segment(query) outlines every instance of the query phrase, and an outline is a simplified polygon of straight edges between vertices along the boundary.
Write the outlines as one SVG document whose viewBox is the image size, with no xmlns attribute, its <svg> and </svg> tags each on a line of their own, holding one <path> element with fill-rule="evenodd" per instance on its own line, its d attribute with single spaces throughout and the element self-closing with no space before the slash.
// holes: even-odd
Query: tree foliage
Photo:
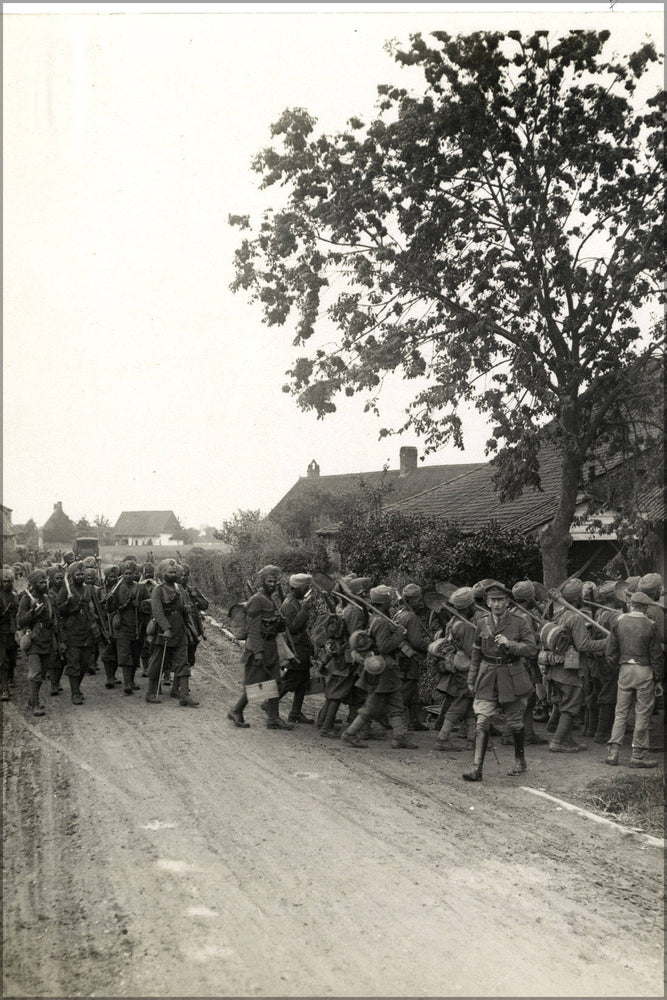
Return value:
<svg viewBox="0 0 667 1000">
<path fill-rule="evenodd" d="M 295 394 L 300 406 L 321 416 L 334 411 L 338 394 L 367 393 L 367 408 L 376 409 L 384 375 L 394 372 L 416 384 L 403 426 L 382 433 L 412 429 L 430 452 L 448 441 L 464 446 L 458 404 L 470 401 L 493 422 L 487 448 L 496 454 L 496 487 L 511 498 L 527 486 L 539 487 L 539 448 L 546 439 L 554 441 L 564 457 L 559 508 L 542 546 L 555 567 L 564 572 L 571 522 L 584 466 L 616 406 L 662 348 L 663 339 L 649 340 L 637 317 L 641 305 L 665 302 L 660 282 L 663 253 L 662 187 L 664 91 L 637 101 L 637 86 L 658 56 L 649 42 L 625 58 L 607 53 L 610 32 L 577 30 L 555 39 L 547 32 L 480 32 L 455 38 L 444 32 L 412 36 L 408 48 L 392 50 L 398 63 L 422 72 L 422 93 L 381 85 L 378 117 L 367 123 L 353 116 L 337 135 L 316 134 L 316 120 L 304 109 L 286 110 L 271 131 L 277 144 L 260 152 L 254 163 L 263 187 L 281 186 L 287 204 L 267 213 L 236 250 L 234 290 L 244 290 L 261 305 L 267 325 L 295 324 L 295 345 L 314 345 L 292 367 L 286 390 Z M 321 335 L 334 330 L 335 345 L 323 347 Z M 248 230 L 248 217 L 235 216 L 229 221 Z"/>
</svg>

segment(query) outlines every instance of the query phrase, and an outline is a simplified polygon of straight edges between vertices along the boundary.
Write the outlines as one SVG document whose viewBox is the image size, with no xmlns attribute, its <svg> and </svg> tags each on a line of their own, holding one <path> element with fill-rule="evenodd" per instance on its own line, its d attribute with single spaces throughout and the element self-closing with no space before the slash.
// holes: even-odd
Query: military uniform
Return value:
<svg viewBox="0 0 667 1000">
<path fill-rule="evenodd" d="M 82 704 L 84 698 L 80 688 L 84 676 L 94 664 L 96 640 L 94 628 L 97 624 L 90 584 L 77 585 L 72 581 L 68 588 L 64 584 L 58 595 L 57 608 L 58 617 L 62 625 L 62 635 L 66 650 L 66 664 L 64 672 L 69 679 L 73 704 Z"/>
<path fill-rule="evenodd" d="M 468 679 L 469 686 L 474 692 L 474 710 L 478 728 L 490 729 L 491 720 L 502 706 L 510 732 L 522 729 L 524 711 L 533 685 L 523 659 L 538 655 L 536 641 L 525 615 L 508 610 L 497 621 L 491 613 L 478 619 L 471 655 L 471 667 Z M 504 635 L 511 643 L 507 649 L 500 648 L 495 640 L 498 635 Z"/>
<path fill-rule="evenodd" d="M 157 695 L 160 673 L 172 672 L 176 691 L 182 682 L 186 682 L 190 675 L 190 668 L 187 657 L 187 644 L 185 606 L 183 596 L 177 585 L 161 582 L 153 591 L 150 597 L 152 614 L 157 626 L 148 666 L 149 690 L 147 697 L 151 699 Z M 165 630 L 170 630 L 170 636 L 164 636 Z"/>
<path fill-rule="evenodd" d="M 53 682 L 56 650 L 56 620 L 54 608 L 48 594 L 32 593 L 31 587 L 22 595 L 17 614 L 17 623 L 20 628 L 30 628 L 32 633 L 30 648 L 27 653 L 27 675 L 31 691 L 29 704 L 35 715 L 42 715 L 46 713 L 39 699 L 39 693 L 42 682 L 50 676 Z M 38 574 L 31 574 L 31 579 Z"/>
<path fill-rule="evenodd" d="M 401 693 L 410 723 L 414 729 L 427 729 L 419 722 L 418 713 L 420 703 L 419 690 L 419 681 L 426 659 L 427 648 L 432 638 L 426 627 L 415 610 L 409 607 L 403 607 L 396 614 L 394 619 L 405 631 L 404 640 L 398 654 L 398 662 L 402 680 Z"/>
<path fill-rule="evenodd" d="M 279 681 L 279 699 L 289 692 L 293 692 L 292 706 L 288 717 L 289 721 L 312 722 L 303 715 L 302 711 L 304 698 L 309 684 L 311 663 L 312 647 L 308 631 L 309 615 L 309 606 L 303 602 L 292 592 L 281 604 L 280 612 L 285 622 L 286 630 L 290 637 L 295 657 L 290 662 Z"/>
<path fill-rule="evenodd" d="M 0 676 L 1 700 L 5 701 L 10 699 L 9 684 L 13 683 L 18 651 L 15 635 L 17 627 L 17 614 L 19 603 L 18 596 L 13 590 L 9 593 L 2 587 L 0 591 Z"/>
<path fill-rule="evenodd" d="M 442 655 L 438 657 L 438 663 L 442 665 L 442 675 L 436 688 L 447 698 L 448 703 L 436 743 L 436 750 L 460 750 L 451 740 L 452 732 L 459 723 L 466 720 L 466 738 L 471 749 L 473 744 L 475 729 L 475 717 L 473 707 L 473 698 L 468 687 L 468 675 L 471 668 L 471 656 L 476 633 L 476 625 L 471 621 L 464 622 L 459 619 L 452 619 L 447 627 L 444 640 L 439 640 L 438 648 L 442 650 Z M 435 643 L 428 648 L 433 649 Z"/>
<path fill-rule="evenodd" d="M 143 599 L 143 588 L 134 581 L 129 582 L 124 578 L 108 598 L 106 604 L 110 618 L 113 638 L 116 648 L 116 658 L 123 675 L 124 694 L 129 695 L 140 688 L 135 682 L 135 675 L 140 663 L 142 641 L 140 635 L 140 606 Z"/>
</svg>

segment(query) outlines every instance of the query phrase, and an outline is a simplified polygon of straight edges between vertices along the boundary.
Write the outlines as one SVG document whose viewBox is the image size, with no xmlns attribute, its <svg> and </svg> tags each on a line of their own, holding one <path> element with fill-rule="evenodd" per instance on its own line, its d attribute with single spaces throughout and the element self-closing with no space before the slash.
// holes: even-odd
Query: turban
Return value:
<svg viewBox="0 0 667 1000">
<path fill-rule="evenodd" d="M 145 563 L 143 567 L 142 574 L 144 578 L 152 578 L 155 572 L 153 564 L 149 563 Z"/>
<path fill-rule="evenodd" d="M 296 574 L 292 574 L 289 578 L 289 585 L 293 588 L 304 588 L 309 586 L 312 582 L 312 578 L 310 575 L 302 573 L 298 573 Z"/>
<path fill-rule="evenodd" d="M 427 652 L 432 656 L 438 658 L 443 658 L 451 646 L 448 640 L 444 638 L 433 640 L 427 647 Z"/>
<path fill-rule="evenodd" d="M 119 567 L 116 565 L 111 565 L 104 570 L 104 575 L 105 579 L 111 575 L 119 575 Z"/>
<path fill-rule="evenodd" d="M 3 567 L 2 572 L 2 578 L 3 582 L 8 581 L 14 582 L 15 578 L 14 573 L 11 568 L 7 567 Z"/>
<path fill-rule="evenodd" d="M 54 583 L 56 575 L 61 574 L 59 575 L 64 576 L 63 569 L 59 566 L 51 566 L 47 571 L 47 576 L 50 583 Z"/>
<path fill-rule="evenodd" d="M 122 567 L 123 573 L 132 572 L 136 572 L 137 568 L 137 564 L 132 560 L 128 560 L 123 562 Z"/>
<path fill-rule="evenodd" d="M 78 572 L 83 572 L 84 568 L 83 562 L 79 561 L 75 561 L 68 566 L 67 571 L 70 576 L 72 576 Z"/>
<path fill-rule="evenodd" d="M 517 600 L 533 600 L 535 597 L 535 589 L 533 584 L 529 579 L 516 582 L 512 588 L 512 596 Z"/>
<path fill-rule="evenodd" d="M 158 575 L 163 576 L 166 571 L 177 568 L 176 560 L 168 558 L 161 561 L 158 566 Z"/>
<path fill-rule="evenodd" d="M 597 589 L 595 583 L 592 581 L 584 581 L 582 591 L 582 595 L 585 601 L 595 601 L 597 594 Z"/>
<path fill-rule="evenodd" d="M 463 587 L 454 591 L 449 599 L 449 603 L 454 607 L 460 610 L 472 606 L 474 603 L 474 596 L 473 589 L 468 587 Z"/>
<path fill-rule="evenodd" d="M 83 559 L 83 564 L 84 568 L 96 568 L 97 562 L 95 556 L 89 556 Z"/>
<path fill-rule="evenodd" d="M 486 578 L 474 584 L 472 588 L 474 596 L 476 600 L 484 599 L 486 589 L 488 585 L 494 582 L 493 580 Z"/>
<path fill-rule="evenodd" d="M 280 568 L 274 565 L 268 564 L 259 570 L 257 574 L 258 578 L 262 580 L 271 575 L 278 577 L 281 572 Z"/>
<path fill-rule="evenodd" d="M 367 577 L 357 577 L 350 580 L 347 585 L 349 590 L 352 594 L 359 595 L 369 588 L 371 583 L 371 579 Z"/>
<path fill-rule="evenodd" d="M 71 550 L 67 550 L 63 555 L 63 559 L 67 558 L 68 557 L 74 557 L 74 552 Z"/>
<path fill-rule="evenodd" d="M 638 585 L 640 578 L 639 576 L 632 576 L 627 578 L 626 583 L 627 590 L 631 593 L 635 592 L 638 588 Z"/>
<path fill-rule="evenodd" d="M 510 591 L 501 583 L 497 581 L 489 581 L 484 589 L 485 594 L 487 597 L 500 596 L 510 596 Z"/>
<path fill-rule="evenodd" d="M 598 597 L 603 600 L 616 596 L 616 587 L 617 581 L 610 580 L 606 580 L 598 587 Z"/>
<path fill-rule="evenodd" d="M 577 578 L 567 579 L 561 588 L 561 595 L 565 600 L 570 601 L 580 599 L 583 594 L 583 582 Z"/>
<path fill-rule="evenodd" d="M 402 598 L 421 598 L 423 595 L 421 587 L 412 583 L 408 583 L 403 589 L 401 594 Z"/>
<path fill-rule="evenodd" d="M 656 590 L 660 591 L 662 587 L 662 577 L 657 573 L 648 573 L 640 578 L 637 585 L 637 590 L 646 593 Z"/>
<path fill-rule="evenodd" d="M 641 591 L 635 591 L 630 596 L 630 604 L 633 605 L 648 606 L 653 604 L 652 600 L 648 596 L 647 594 Z"/>
<path fill-rule="evenodd" d="M 385 585 L 381 585 L 370 589 L 370 595 L 369 595 L 371 603 L 376 604 L 389 604 L 391 600 L 393 592 L 391 588 Z"/>
<path fill-rule="evenodd" d="M 29 575 L 28 580 L 28 585 L 32 586 L 39 582 L 45 582 L 47 579 L 46 571 L 39 569 L 34 571 Z"/>
</svg>

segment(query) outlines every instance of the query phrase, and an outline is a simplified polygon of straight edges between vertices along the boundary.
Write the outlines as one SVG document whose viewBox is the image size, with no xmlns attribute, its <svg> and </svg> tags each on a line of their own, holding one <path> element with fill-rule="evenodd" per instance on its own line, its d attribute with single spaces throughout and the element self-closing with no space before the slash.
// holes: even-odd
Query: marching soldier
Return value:
<svg viewBox="0 0 667 1000">
<path fill-rule="evenodd" d="M 200 641 L 206 638 L 203 624 L 202 612 L 208 610 L 209 603 L 197 586 L 191 582 L 191 574 L 190 567 L 184 563 L 180 565 L 181 575 L 181 586 L 185 593 L 189 624 L 188 633 L 188 662 L 192 668 L 195 664 L 197 647 Z"/>
<path fill-rule="evenodd" d="M 428 727 L 419 720 L 419 678 L 425 662 L 427 650 L 432 637 L 419 616 L 419 611 L 424 608 L 423 592 L 419 586 L 410 582 L 402 589 L 401 598 L 404 606 L 395 614 L 394 619 L 405 631 L 405 639 L 398 653 L 398 660 L 402 681 L 402 695 L 407 714 L 408 728 L 417 731 L 427 731 Z"/>
<path fill-rule="evenodd" d="M 10 683 L 13 683 L 18 649 L 15 635 L 17 627 L 17 614 L 19 603 L 18 597 L 14 590 L 14 572 L 8 567 L 2 567 L 2 584 L 0 588 L 0 655 L 1 659 L 0 668 L 0 701 L 10 701 Z"/>
<path fill-rule="evenodd" d="M 506 773 L 518 776 L 526 771 L 523 718 L 532 684 L 523 659 L 535 656 L 537 652 L 536 640 L 525 616 L 509 611 L 509 592 L 502 584 L 494 582 L 485 587 L 485 598 L 490 610 L 489 614 L 478 619 L 471 657 L 471 667 L 467 684 L 474 697 L 473 709 L 476 717 L 475 749 L 473 767 L 461 776 L 468 781 L 481 781 L 483 764 L 487 748 L 492 720 L 502 706 L 505 712 L 507 726 L 512 733 L 514 742 L 514 766 Z"/>
<path fill-rule="evenodd" d="M 460 747 L 453 743 L 451 737 L 454 729 L 462 720 L 466 721 L 466 744 L 468 749 L 474 749 L 475 721 L 472 695 L 468 687 L 468 677 L 472 664 L 471 660 L 476 631 L 477 613 L 472 588 L 460 588 L 451 595 L 450 602 L 466 620 L 452 618 L 448 624 L 444 638 L 436 641 L 428 647 L 441 665 L 442 676 L 436 688 L 445 695 L 446 703 L 442 724 L 436 742 L 436 750 L 447 751 L 460 751 Z"/>
<path fill-rule="evenodd" d="M 136 564 L 130 561 L 123 563 L 122 579 L 108 596 L 106 602 L 107 611 L 111 617 L 112 636 L 116 647 L 116 660 L 122 671 L 123 681 L 123 692 L 125 696 L 131 696 L 135 690 L 139 690 L 139 686 L 135 681 L 135 675 L 140 663 L 141 642 L 140 635 L 140 615 L 139 608 L 142 597 L 141 589 L 135 578 Z"/>
<path fill-rule="evenodd" d="M 164 671 L 172 671 L 181 707 L 197 707 L 199 703 L 190 696 L 189 679 L 191 671 L 187 656 L 186 612 L 184 597 L 177 584 L 178 568 L 174 559 L 165 559 L 158 566 L 158 576 L 161 581 L 151 594 L 151 607 L 157 630 L 154 639 L 148 670 L 149 685 L 145 700 L 150 704 L 160 704 L 159 692 L 160 678 Z"/>
<path fill-rule="evenodd" d="M 617 670 L 610 665 L 606 655 L 595 656 L 594 681 L 596 690 L 597 716 L 597 723 L 593 737 L 594 742 L 602 744 L 607 743 L 610 737 L 614 717 L 617 689 Z M 595 620 L 609 631 L 622 612 L 622 607 L 617 595 L 616 582 L 612 580 L 606 580 L 599 586 L 597 594 L 599 604 L 605 605 L 607 609 L 598 609 L 595 614 Z"/>
<path fill-rule="evenodd" d="M 635 768 L 654 768 L 658 761 L 644 757 L 648 746 L 648 732 L 657 686 L 661 684 L 663 667 L 662 651 L 657 625 L 647 617 L 645 611 L 650 605 L 650 598 L 643 592 L 639 590 L 630 596 L 630 612 L 621 616 L 613 623 L 606 647 L 607 657 L 611 666 L 619 668 L 617 703 L 606 763 L 613 766 L 617 765 L 630 709 L 634 704 L 635 722 L 632 740 L 632 754 L 629 766 Z"/>
<path fill-rule="evenodd" d="M 61 589 L 57 601 L 57 613 L 62 625 L 62 635 L 66 650 L 66 661 L 65 674 L 69 679 L 72 704 L 83 705 L 84 698 L 81 688 L 82 680 L 94 662 L 96 641 L 94 628 L 97 624 L 90 585 L 85 583 L 85 575 L 82 562 L 72 562 L 66 572 L 64 585 Z"/>
<path fill-rule="evenodd" d="M 247 636 L 242 656 L 242 663 L 244 667 L 244 685 L 257 684 L 271 679 L 280 682 L 280 668 L 276 638 L 278 633 L 284 631 L 284 621 L 272 599 L 278 584 L 279 568 L 268 564 L 259 571 L 260 588 L 249 600 L 246 605 L 247 627 Z M 294 725 L 282 719 L 279 714 L 279 699 L 275 697 L 266 701 L 267 729 L 294 730 Z M 245 691 L 226 716 L 239 728 L 250 728 L 244 718 L 243 712 L 248 702 Z"/>
<path fill-rule="evenodd" d="M 18 610 L 17 621 L 19 628 L 29 628 L 31 632 L 31 642 L 27 654 L 28 679 L 30 686 L 30 697 L 28 705 L 33 711 L 33 716 L 42 716 L 47 713 L 39 697 L 41 685 L 49 676 L 53 685 L 53 672 L 55 668 L 56 642 L 56 618 L 54 609 L 48 594 L 48 579 L 44 570 L 36 570 L 28 577 L 28 587 L 22 596 Z"/>
<path fill-rule="evenodd" d="M 151 644 L 147 633 L 148 625 L 152 617 L 152 612 L 149 600 L 156 585 L 154 565 L 148 562 L 143 565 L 141 577 L 142 597 L 140 604 L 140 636 L 142 643 L 140 657 L 143 678 L 148 676 L 148 665 L 151 648 Z"/>
<path fill-rule="evenodd" d="M 64 572 L 58 564 L 47 569 L 48 589 L 48 596 L 54 611 L 56 646 L 56 651 L 54 655 L 54 663 L 50 677 L 51 683 L 50 696 L 56 696 L 63 692 L 61 680 L 65 664 L 66 649 L 63 638 L 61 624 L 57 609 L 57 601 L 59 592 L 64 582 Z"/>
<path fill-rule="evenodd" d="M 545 693 L 542 682 L 542 678 L 537 661 L 537 651 L 535 657 L 527 658 L 525 662 L 526 668 L 533 683 L 533 690 L 528 696 L 528 702 L 524 713 L 523 722 L 525 737 L 525 743 L 529 745 L 545 745 L 548 741 L 536 733 L 534 727 L 533 713 L 538 700 L 544 700 Z M 536 625 L 534 616 L 541 619 L 540 610 L 535 599 L 535 587 L 531 580 L 524 580 L 516 583 L 512 588 L 512 596 L 516 606 L 516 613 L 523 613 L 531 629 L 535 632 Z"/>
<path fill-rule="evenodd" d="M 285 622 L 286 630 L 291 639 L 295 659 L 290 661 L 279 683 L 279 701 L 287 692 L 293 691 L 293 698 L 291 710 L 288 716 L 288 722 L 312 725 L 314 720 L 304 715 L 302 708 L 310 677 L 312 646 L 308 631 L 309 614 L 312 604 L 312 596 L 307 596 L 312 578 L 306 574 L 293 574 L 289 580 L 291 594 L 281 603 L 280 612 Z"/>
</svg>

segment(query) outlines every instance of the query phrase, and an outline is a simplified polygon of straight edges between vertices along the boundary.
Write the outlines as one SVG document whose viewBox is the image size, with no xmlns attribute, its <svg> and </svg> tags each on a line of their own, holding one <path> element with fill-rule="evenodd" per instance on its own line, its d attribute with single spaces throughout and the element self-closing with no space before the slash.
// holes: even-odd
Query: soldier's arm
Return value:
<svg viewBox="0 0 667 1000">
<path fill-rule="evenodd" d="M 607 661 L 612 668 L 618 669 L 620 664 L 620 649 L 617 631 L 617 624 L 613 623 L 609 635 L 606 640 L 605 653 Z"/>
<path fill-rule="evenodd" d="M 261 656 L 263 651 L 263 642 L 261 630 L 261 619 L 266 613 L 264 606 L 264 602 L 260 594 L 256 592 L 248 601 L 246 605 L 247 629 L 247 636 L 245 645 L 245 649 L 256 657 Z"/>
<path fill-rule="evenodd" d="M 479 626 L 477 626 L 471 653 L 471 665 L 468 674 L 467 682 L 470 690 L 474 691 L 475 686 L 482 658 L 481 641 L 481 636 Z"/>
<path fill-rule="evenodd" d="M 281 607 L 281 613 L 285 619 L 288 630 L 292 633 L 297 633 L 303 631 L 308 623 L 309 613 L 308 604 L 298 607 L 295 601 L 286 600 Z"/>
<path fill-rule="evenodd" d="M 661 681 L 664 673 L 664 660 L 662 644 L 660 637 L 659 631 L 654 621 L 649 644 L 649 658 L 654 677 L 656 681 Z"/>
<path fill-rule="evenodd" d="M 34 606 L 28 597 L 24 596 L 20 601 L 17 613 L 17 628 L 27 628 L 32 627 L 39 617 L 35 612 Z"/>
<path fill-rule="evenodd" d="M 588 632 L 583 618 L 578 615 L 572 614 L 569 624 L 571 632 L 573 643 L 578 652 L 591 655 L 605 652 L 607 645 L 607 638 L 596 639 L 592 639 Z"/>
<path fill-rule="evenodd" d="M 430 639 L 426 632 L 425 628 L 421 623 L 416 615 L 410 615 L 405 625 L 407 634 L 406 635 L 407 640 L 416 651 L 422 653 L 426 652 Z"/>
<path fill-rule="evenodd" d="M 162 588 L 159 586 L 153 590 L 151 597 L 151 608 L 152 614 L 162 631 L 165 632 L 171 631 L 169 622 L 165 614 L 162 599 Z"/>
<path fill-rule="evenodd" d="M 383 619 L 377 618 L 373 630 L 373 636 L 375 641 L 375 645 L 378 653 L 389 655 L 394 652 L 400 647 L 404 637 L 402 632 L 399 627 L 391 624 Z"/>
<path fill-rule="evenodd" d="M 537 656 L 537 643 L 532 629 L 525 615 L 515 616 L 519 626 L 518 631 L 519 633 L 518 638 L 510 640 L 507 646 L 509 653 L 514 656 L 519 657 L 533 658 Z"/>
</svg>

